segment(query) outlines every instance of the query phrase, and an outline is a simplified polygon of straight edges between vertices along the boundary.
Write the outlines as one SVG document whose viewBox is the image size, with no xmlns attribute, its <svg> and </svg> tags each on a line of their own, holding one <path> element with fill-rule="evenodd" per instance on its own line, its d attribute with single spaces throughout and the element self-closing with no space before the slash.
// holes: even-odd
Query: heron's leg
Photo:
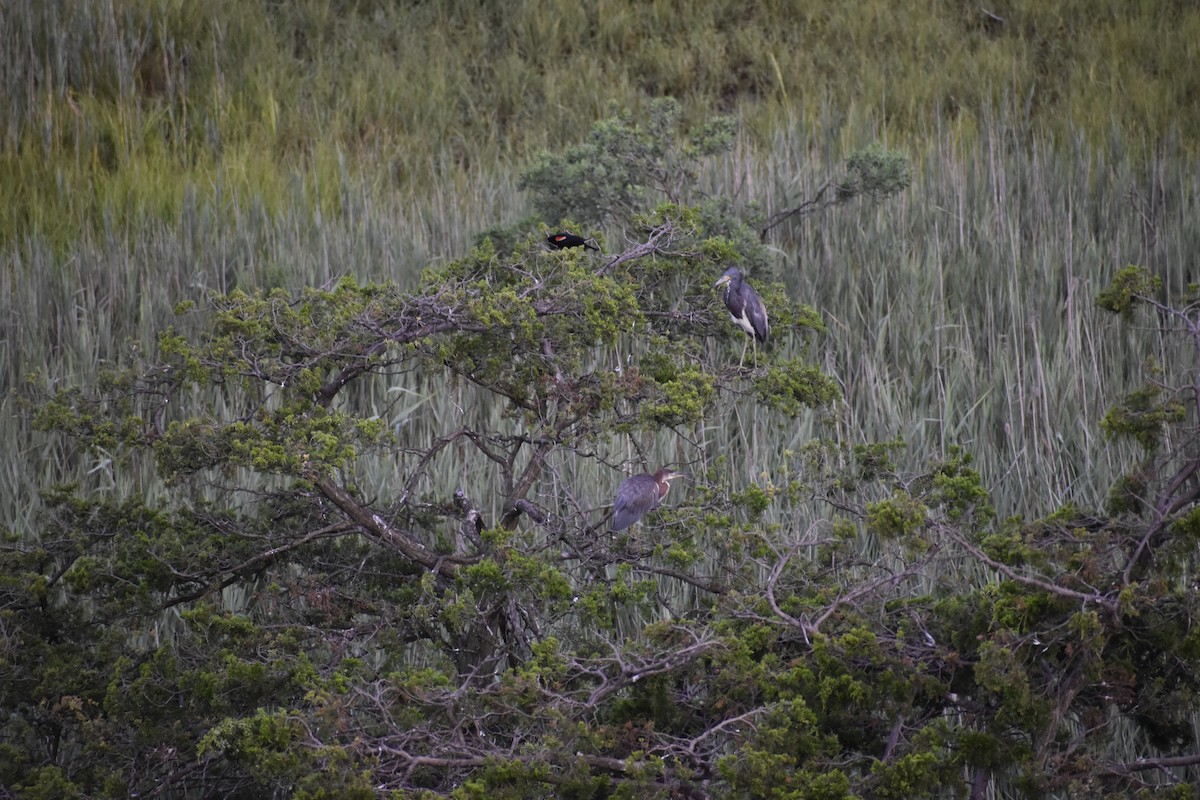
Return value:
<svg viewBox="0 0 1200 800">
<path fill-rule="evenodd" d="M 749 343 L 747 340 L 744 344 L 739 361 L 739 369 L 743 367 L 745 352 L 748 347 Z"/>
</svg>

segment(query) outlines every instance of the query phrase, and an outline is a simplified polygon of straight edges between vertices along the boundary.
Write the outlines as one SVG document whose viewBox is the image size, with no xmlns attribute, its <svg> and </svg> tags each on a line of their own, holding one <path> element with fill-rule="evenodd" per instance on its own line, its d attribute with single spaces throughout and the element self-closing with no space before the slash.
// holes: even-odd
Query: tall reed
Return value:
<svg viewBox="0 0 1200 800">
<path fill-rule="evenodd" d="M 1114 270 L 1130 262 L 1148 265 L 1177 293 L 1188 283 L 1186 254 L 1195 246 L 1196 174 L 1185 154 L 1166 148 L 1153 154 L 1093 151 L 1080 140 L 1059 147 L 1037 136 L 1019 140 L 996 120 L 977 134 L 931 130 L 928 149 L 911 153 L 914 184 L 898 201 L 840 207 L 773 234 L 774 274 L 752 277 L 781 280 L 793 296 L 818 308 L 830 328 L 815 352 L 844 388 L 845 405 L 831 414 L 839 432 L 854 443 L 903 437 L 913 467 L 957 444 L 973 452 L 1002 513 L 1043 514 L 1062 502 L 1095 505 L 1131 455 L 1101 438 L 1097 424 L 1109 404 L 1139 380 L 1138 364 L 1148 352 L 1169 360 L 1175 351 L 1155 331 L 1126 329 L 1093 308 L 1094 295 Z M 57 477 L 103 482 L 119 491 L 123 477 L 99 456 L 83 456 L 59 441 L 32 433 L 12 391 L 29 380 L 46 389 L 85 382 L 105 363 L 120 362 L 131 347 L 152 350 L 155 334 L 173 323 L 176 303 L 236 287 L 320 286 L 342 275 L 410 282 L 424 265 L 467 252 L 474 232 L 523 217 L 527 206 L 511 175 L 472 168 L 425 197 L 389 194 L 346 168 L 333 178 L 296 174 L 286 211 L 272 214 L 253 197 L 231 192 L 211 199 L 193 190 L 176 220 L 106 228 L 62 256 L 35 235 L 8 247 L 3 340 L 4 436 L 17 447 L 3 475 L 4 525 L 27 529 L 37 487 Z M 760 200 L 769 211 L 796 202 L 833 174 L 846 152 L 828 138 L 826 120 L 797 117 L 760 150 L 745 136 L 729 156 L 711 165 L 703 185 L 744 205 Z M 694 438 L 705 446 L 684 453 L 664 434 L 662 459 L 700 461 L 720 452 L 739 454 L 727 468 L 734 485 L 778 473 L 796 448 L 825 430 L 818 416 L 780 430 L 760 429 L 752 407 L 721 408 Z M 377 386 L 370 402 L 415 438 L 435 435 L 478 399 L 447 395 L 438 376 L 412 376 Z M 561 479 L 599 488 L 616 482 L 593 464 L 564 469 Z M 440 492 L 464 475 L 447 450 Z M 364 480 L 386 486 L 398 465 L 380 463 Z M 600 353 L 600 362 L 624 356 Z"/>
</svg>

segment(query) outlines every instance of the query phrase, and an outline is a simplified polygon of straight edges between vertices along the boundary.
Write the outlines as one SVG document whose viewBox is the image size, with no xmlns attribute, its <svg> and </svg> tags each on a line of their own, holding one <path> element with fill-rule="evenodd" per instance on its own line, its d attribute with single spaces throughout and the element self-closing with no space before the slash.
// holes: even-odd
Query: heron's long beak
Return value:
<svg viewBox="0 0 1200 800">
<path fill-rule="evenodd" d="M 720 286 L 727 283 L 731 280 L 731 276 L 727 275 L 723 275 L 714 285 L 714 287 Z"/>
</svg>

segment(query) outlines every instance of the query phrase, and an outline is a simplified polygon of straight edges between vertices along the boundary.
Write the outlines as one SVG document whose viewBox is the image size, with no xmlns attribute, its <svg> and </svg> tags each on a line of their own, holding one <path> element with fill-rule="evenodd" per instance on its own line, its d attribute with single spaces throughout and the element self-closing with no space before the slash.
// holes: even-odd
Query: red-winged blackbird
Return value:
<svg viewBox="0 0 1200 800">
<path fill-rule="evenodd" d="M 547 236 L 547 242 L 552 248 L 557 249 L 572 248 L 582 246 L 587 249 L 594 250 L 598 252 L 599 248 L 591 244 L 582 237 L 566 232 L 560 232 Z"/>
</svg>

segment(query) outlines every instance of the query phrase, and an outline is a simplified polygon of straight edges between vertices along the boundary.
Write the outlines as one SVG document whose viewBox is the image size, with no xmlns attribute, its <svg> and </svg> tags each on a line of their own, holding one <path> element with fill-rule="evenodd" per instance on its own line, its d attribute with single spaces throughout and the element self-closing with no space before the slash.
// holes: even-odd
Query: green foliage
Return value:
<svg viewBox="0 0 1200 800">
<path fill-rule="evenodd" d="M 536 212 L 545 220 L 575 219 L 588 226 L 627 220 L 649 208 L 651 191 L 674 203 L 686 202 L 685 193 L 695 180 L 700 159 L 726 151 L 731 145 L 735 123 L 724 117 L 680 136 L 679 130 L 681 113 L 679 102 L 665 97 L 650 104 L 644 125 L 635 124 L 629 110 L 596 123 L 585 143 L 568 148 L 560 154 L 541 153 L 523 174 L 519 186 L 529 192 Z"/>
<path fill-rule="evenodd" d="M 757 486 L 750 485 L 742 492 L 733 494 L 730 499 L 733 504 L 744 509 L 752 520 L 758 520 L 770 506 L 772 501 L 772 493 Z"/>
<path fill-rule="evenodd" d="M 846 174 L 838 183 L 836 189 L 839 201 L 865 194 L 876 200 L 886 199 L 907 189 L 912 181 L 911 166 L 907 157 L 902 153 L 890 151 L 877 142 L 853 153 L 846 162 Z"/>
<path fill-rule="evenodd" d="M 1036 697 L 1027 669 L 1011 648 L 1002 643 L 986 642 L 979 649 L 979 659 L 974 669 L 974 676 L 979 686 L 998 706 L 997 722 L 1006 725 L 1012 725 L 1025 730 L 1036 730 L 1044 723 L 1049 710 L 1045 702 Z"/>
<path fill-rule="evenodd" d="M 1069 100 L 1043 91 L 1081 64 L 1135 78 L 1142 67 L 1076 57 L 1097 27 L 1126 45 L 1152 40 L 1168 67 L 1191 16 L 1172 6 L 1080 12 L 1019 3 L 983 14 L 909 7 L 826 9 L 714 6 L 525 9 L 314 3 L 274 7 L 122 6 L 105 22 L 22 3 L 5 17 L 34 48 L 0 56 L 48 72 L 16 86 L 6 159 L 29 244 L 13 250 L 7 375 L 25 378 L 20 410 L 37 408 L 39 434 L 11 448 L 42 484 L 78 476 L 75 485 L 46 491 L 0 549 L 0 783 L 32 796 L 194 795 L 333 797 L 891 797 L 963 795 L 966 783 L 996 797 L 1131 795 L 1148 757 L 1183 756 L 1169 779 L 1191 782 L 1196 670 L 1193 400 L 1186 394 L 1134 394 L 1113 410 L 1111 450 L 1097 451 L 1095 398 L 1119 395 L 1143 335 L 1111 336 L 1097 328 L 1075 268 L 1096 253 L 1135 249 L 1170 282 L 1124 272 L 1105 307 L 1155 306 L 1165 326 L 1190 320 L 1172 259 L 1191 208 L 1190 162 L 1159 141 L 1143 187 L 1138 159 L 1079 143 L 1069 155 L 1033 127 Z M 762 126 L 779 108 L 828 103 L 815 93 L 788 101 L 789 87 L 826 42 L 850 42 L 882 56 L 936 51 L 944 70 L 886 70 L 885 132 L 844 107 Z M 883 139 L 914 157 L 874 146 L 850 156 L 842 191 L 889 196 L 917 177 L 923 203 L 832 212 L 768 248 L 748 224 L 839 159 L 842 143 Z M 710 284 L 727 263 L 745 265 L 772 311 L 773 340 L 747 383 L 715 338 L 741 343 Z M 690 476 L 641 527 L 614 537 L 603 528 L 617 474 L 680 463 Z M 522 153 L 582 135 L 610 96 L 630 111 L 601 121 L 581 147 L 546 157 L 527 187 L 538 203 L 565 198 L 582 210 L 525 217 L 504 165 Z M 1154 384 L 1191 387 L 1194 354 L 1164 334 Z M 597 236 L 606 253 L 546 251 L 543 225 L 556 222 Z M 698 123 L 718 103 L 737 109 L 743 87 L 757 95 L 734 122 Z M 75 227 L 100 237 L 63 258 L 45 254 Z M 1023 110 L 992 121 L 991 91 L 1032 98 Z M 1185 104 L 1146 105 L 1150 90 L 1128 102 L 1135 114 L 1174 114 Z M 869 99 L 881 84 L 850 66 L 851 95 Z M 1128 435 L 1153 452 L 1129 466 Z M 576 59 L 600 48 L 613 71 Z M 935 131 L 919 153 L 904 133 Z M 168 330 L 158 310 L 182 312 Z"/>
<path fill-rule="evenodd" d="M 111 404 L 98 408 L 87 403 L 78 389 L 66 389 L 57 393 L 55 397 L 43 404 L 36 413 L 33 420 L 33 429 L 41 431 L 57 430 L 77 436 L 86 442 L 88 446 L 100 450 L 114 450 L 131 441 L 136 441 L 141 438 L 143 431 L 142 421 L 131 413 L 131 405 L 126 401 L 118 399 Z"/>
<path fill-rule="evenodd" d="M 246 718 L 232 718 L 224 720 L 201 739 L 197 747 L 197 755 L 202 757 L 207 753 L 218 753 L 233 762 L 246 764 L 258 779 L 266 783 L 284 780 L 300 773 L 301 763 L 300 752 L 288 746 L 295 740 L 297 732 L 284 712 L 271 713 L 260 708 L 253 716 Z"/>
<path fill-rule="evenodd" d="M 961 523 L 974 521 L 978 524 L 986 524 L 994 515 L 989 493 L 983 483 L 982 477 L 971 465 L 974 459 L 972 455 L 954 445 L 949 450 L 945 459 L 934 464 L 930 477 L 931 481 L 925 501 L 926 505 L 939 507 L 952 522 Z"/>
<path fill-rule="evenodd" d="M 642 401 L 640 408 L 641 418 L 645 425 L 670 427 L 694 423 L 702 419 L 708 406 L 715 397 L 715 381 L 713 376 L 698 369 L 683 368 L 673 371 L 669 379 L 655 381 L 649 397 Z"/>
<path fill-rule="evenodd" d="M 28 780 L 20 789 L 23 797 L 33 800 L 69 800 L 83 796 L 80 788 L 65 778 L 60 768 L 53 766 L 48 766 L 33 771 Z"/>
<path fill-rule="evenodd" d="M 909 495 L 902 492 L 896 492 L 892 498 L 867 505 L 867 524 L 871 530 L 884 537 L 913 537 L 924 527 L 927 511 L 924 506 Z"/>
<path fill-rule="evenodd" d="M 755 378 L 755 391 L 761 403 L 794 418 L 805 408 L 813 409 L 830 406 L 841 397 L 837 383 L 815 366 L 793 360 L 771 366 L 763 376 Z"/>
<path fill-rule="evenodd" d="M 904 447 L 904 442 L 898 439 L 888 442 L 875 442 L 868 444 L 856 444 L 853 448 L 853 454 L 857 469 L 857 477 L 864 481 L 872 481 L 895 474 L 897 468 L 894 460 Z"/>
<path fill-rule="evenodd" d="M 1130 437 L 1148 452 L 1155 452 L 1159 447 L 1170 426 L 1185 421 L 1186 410 L 1182 402 L 1167 394 L 1161 386 L 1148 386 L 1142 389 L 1131 392 L 1109 410 L 1101 422 L 1101 428 L 1110 437 Z"/>
<path fill-rule="evenodd" d="M 1141 267 L 1132 265 L 1124 268 L 1115 275 L 1109 284 L 1097 297 L 1096 303 L 1100 308 L 1120 314 L 1128 320 L 1138 302 L 1154 297 L 1162 289 L 1162 281 Z"/>
<path fill-rule="evenodd" d="M 936 796 L 940 790 L 952 781 L 951 774 L 942 758 L 936 753 L 926 751 L 908 754 L 898 759 L 892 764 L 877 763 L 873 768 L 873 777 L 876 783 L 872 795 L 881 798 L 910 798 Z"/>
<path fill-rule="evenodd" d="M 692 780 L 683 765 L 648 754 L 662 730 L 676 737 L 705 719 L 702 704 L 679 705 L 672 667 L 637 675 L 612 672 L 607 660 L 620 632 L 641 625 L 660 600 L 659 576 L 686 575 L 705 555 L 697 542 L 682 541 L 631 556 L 645 545 L 624 535 L 612 546 L 580 537 L 590 525 L 580 504 L 558 508 L 551 467 L 595 459 L 619 437 L 698 427 L 730 390 L 729 377 L 705 352 L 713 257 L 739 262 L 766 257 L 729 207 L 699 210 L 671 202 L 638 220 L 656 234 L 615 270 L 580 252 L 547 252 L 535 232 L 482 237 L 468 255 L 428 269 L 414 290 L 348 279 L 292 296 L 278 289 L 209 294 L 207 307 L 180 305 L 178 326 L 160 334 L 157 348 L 83 391 L 62 391 L 40 411 L 39 425 L 133 464 L 152 466 L 178 493 L 156 506 L 141 498 L 121 504 L 66 488 L 46 497 L 60 532 L 52 590 L 46 557 L 14 561 L 15 589 L 71 609 L 86 605 L 97 620 L 143 628 L 170 618 L 169 647 L 121 646 L 114 676 L 69 687 L 68 712 L 126 731 L 125 748 L 167 729 L 174 757 L 223 764 L 225 791 L 289 789 L 302 796 L 351 796 L 372 790 L 390 770 L 406 790 L 428 785 L 465 796 L 527 796 L 563 770 L 581 795 L 609 788 L 608 763 L 626 760 L 618 793 L 651 797 Z M 409 435 L 375 404 L 377 385 L 421 373 L 471 392 L 485 409 L 424 440 Z M 458 697 L 468 697 L 469 712 L 495 718 L 470 734 L 515 742 L 502 757 L 422 763 L 427 745 L 398 745 L 408 762 L 379 759 L 378 743 L 402 731 L 442 730 Z M 700 131 L 693 143 L 674 143 L 679 108 L 664 102 L 653 130 L 632 134 L 662 182 L 692 180 L 695 160 L 728 143 L 728 123 Z M 451 448 L 468 447 L 497 471 L 487 484 L 469 483 L 447 498 L 442 481 L 429 494 L 417 490 Z M 795 358 L 774 373 L 788 376 L 792 404 L 832 401 L 833 383 Z M 624 659 L 660 661 L 696 631 L 688 627 L 630 640 Z M 611 680 L 634 689 L 595 706 L 600 727 L 589 731 L 570 708 Z M 402 485 L 359 486 L 355 476 L 380 460 L 397 471 Z M 769 512 L 777 492 L 772 488 L 733 496 L 757 518 Z M 504 492 L 499 512 L 475 509 L 470 498 Z M 528 738 L 510 735 L 515 713 L 534 720 Z M 639 359 L 608 361 L 608 349 L 631 346 Z M 188 715 L 170 727 L 175 695 Z"/>
</svg>

